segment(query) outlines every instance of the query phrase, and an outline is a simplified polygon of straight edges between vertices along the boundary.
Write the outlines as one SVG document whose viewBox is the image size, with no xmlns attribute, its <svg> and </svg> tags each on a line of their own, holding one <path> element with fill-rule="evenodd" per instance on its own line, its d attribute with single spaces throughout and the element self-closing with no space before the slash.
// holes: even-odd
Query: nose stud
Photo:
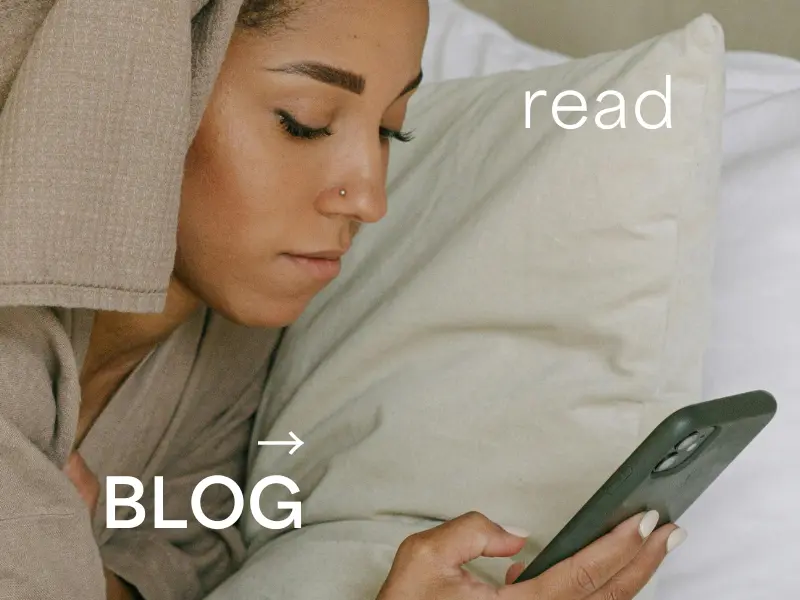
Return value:
<svg viewBox="0 0 800 600">
<path fill-rule="evenodd" d="M 339 190 L 339 195 L 343 197 L 346 196 L 347 191 L 343 188 Z"/>
</svg>

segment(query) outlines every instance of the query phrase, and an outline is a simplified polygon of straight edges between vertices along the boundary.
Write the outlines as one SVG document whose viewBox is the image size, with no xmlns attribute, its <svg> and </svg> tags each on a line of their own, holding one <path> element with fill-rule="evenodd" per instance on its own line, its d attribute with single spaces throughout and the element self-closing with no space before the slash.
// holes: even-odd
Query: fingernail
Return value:
<svg viewBox="0 0 800 600">
<path fill-rule="evenodd" d="M 516 527 L 509 527 L 501 526 L 504 530 L 513 535 L 518 537 L 527 539 L 531 534 L 527 531 L 523 529 Z"/>
<path fill-rule="evenodd" d="M 688 534 L 685 530 L 681 528 L 677 528 L 670 534 L 667 540 L 667 553 L 671 552 L 686 541 Z"/>
<path fill-rule="evenodd" d="M 639 533 L 643 540 L 646 540 L 653 532 L 656 528 L 660 517 L 658 511 L 652 510 L 646 513 L 641 520 L 639 526 Z"/>
</svg>

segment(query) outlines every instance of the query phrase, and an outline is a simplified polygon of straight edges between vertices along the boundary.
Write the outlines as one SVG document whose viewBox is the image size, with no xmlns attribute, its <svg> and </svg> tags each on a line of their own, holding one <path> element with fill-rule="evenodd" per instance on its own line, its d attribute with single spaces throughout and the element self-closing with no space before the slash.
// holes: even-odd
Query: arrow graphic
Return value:
<svg viewBox="0 0 800 600">
<path fill-rule="evenodd" d="M 290 455 L 294 454 L 298 448 L 304 444 L 294 433 L 290 431 L 289 434 L 293 439 L 293 441 L 258 441 L 258 446 L 294 446 L 289 452 Z"/>
</svg>

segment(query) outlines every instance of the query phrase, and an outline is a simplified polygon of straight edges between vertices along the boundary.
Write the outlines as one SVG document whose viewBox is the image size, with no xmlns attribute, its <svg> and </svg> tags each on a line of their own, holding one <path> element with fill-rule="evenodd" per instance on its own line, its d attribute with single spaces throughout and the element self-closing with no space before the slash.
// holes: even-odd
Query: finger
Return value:
<svg viewBox="0 0 800 600">
<path fill-rule="evenodd" d="M 521 575 L 525 568 L 525 562 L 516 562 L 510 566 L 506 573 L 505 578 L 505 584 L 510 585 Z"/>
<path fill-rule="evenodd" d="M 425 562 L 435 562 L 443 566 L 458 567 L 480 556 L 491 557 L 505 557 L 512 556 L 520 551 L 525 544 L 526 536 L 512 534 L 478 512 L 470 512 L 428 530 L 412 535 L 402 543 L 398 554 L 413 559 L 419 559 Z"/>
<path fill-rule="evenodd" d="M 82 457 L 78 452 L 72 452 L 69 457 L 65 467 L 65 471 L 69 478 L 77 485 L 82 485 L 87 486 L 96 482 L 96 478 Z"/>
<path fill-rule="evenodd" d="M 655 510 L 643 514 L 637 515 L 625 521 L 609 533 L 588 546 L 573 556 L 556 565 L 532 581 L 538 584 L 539 589 L 559 590 L 559 599 L 582 600 L 598 590 L 632 561 L 640 551 L 659 523 L 659 515 Z"/>
<path fill-rule="evenodd" d="M 621 600 L 632 600 L 646 586 L 662 563 L 668 552 L 672 551 L 686 539 L 686 531 L 670 524 L 662 527 L 651 535 L 644 546 L 631 563 L 610 579 L 598 592 L 591 596 L 591 600 L 606 600 L 610 598 Z"/>
<path fill-rule="evenodd" d="M 72 452 L 69 457 L 65 466 L 64 471 L 76 487 L 86 482 L 87 478 L 86 472 L 88 468 L 79 453 L 75 452 Z"/>
<path fill-rule="evenodd" d="M 89 468 L 79 453 L 73 452 L 69 457 L 64 469 L 65 473 L 75 487 L 90 510 L 94 510 L 99 492 L 99 484 L 95 476 Z"/>
</svg>

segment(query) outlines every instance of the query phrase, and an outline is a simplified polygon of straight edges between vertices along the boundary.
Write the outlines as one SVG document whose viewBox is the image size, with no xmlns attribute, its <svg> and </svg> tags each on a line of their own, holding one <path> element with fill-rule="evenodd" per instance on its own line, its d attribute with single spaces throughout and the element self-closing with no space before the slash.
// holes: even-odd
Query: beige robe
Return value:
<svg viewBox="0 0 800 600">
<path fill-rule="evenodd" d="M 92 325 L 90 309 L 0 308 L 0 588 L 1 600 L 104 600 L 103 565 L 138 587 L 146 600 L 200 599 L 236 567 L 245 550 L 236 527 L 219 532 L 199 525 L 192 514 L 189 501 L 195 485 L 208 475 L 226 475 L 243 485 L 251 422 L 263 389 L 270 353 L 278 337 L 278 330 L 252 330 L 235 325 L 206 309 L 201 309 L 144 359 L 119 388 L 78 449 L 103 485 L 108 475 L 129 475 L 144 482 L 145 524 L 132 529 L 106 529 L 105 485 L 93 524 L 84 503 L 61 470 L 73 446 L 80 400 L 78 376 Z M 153 476 L 164 476 L 164 519 L 187 519 L 188 529 L 154 529 Z M 220 486 L 213 486 L 203 496 L 204 514 L 219 521 L 231 515 L 232 495 Z M 116 495 L 127 496 L 130 488 L 121 488 Z M 120 519 L 131 516 L 123 510 L 117 513 Z"/>
<path fill-rule="evenodd" d="M 138 586 L 147 600 L 194 599 L 218 583 L 242 555 L 242 544 L 234 530 L 220 532 L 191 525 L 189 498 L 195 483 L 210 474 L 242 477 L 249 419 L 257 404 L 275 332 L 247 331 L 213 316 L 206 328 L 200 312 L 148 357 L 120 388 L 79 449 L 102 483 L 108 475 L 131 475 L 150 483 L 155 475 L 165 477 L 165 518 L 190 520 L 187 530 L 153 529 L 152 488 L 146 490 L 147 523 L 134 529 L 104 530 L 105 502 L 102 496 L 94 523 L 62 468 L 73 446 L 80 399 L 78 378 L 89 335 L 92 309 L 153 313 L 162 310 L 174 260 L 175 234 L 185 153 L 199 122 L 233 29 L 242 0 L 0 0 L 0 600 L 100 600 L 105 597 L 102 564 Z M 203 496 L 209 515 L 229 513 L 228 496 L 213 487 Z"/>
<path fill-rule="evenodd" d="M 134 312 L 158 312 L 163 308 L 174 262 L 177 219 L 185 154 L 197 128 L 227 48 L 243 0 L 0 0 L 0 306 L 63 306 Z"/>
</svg>

